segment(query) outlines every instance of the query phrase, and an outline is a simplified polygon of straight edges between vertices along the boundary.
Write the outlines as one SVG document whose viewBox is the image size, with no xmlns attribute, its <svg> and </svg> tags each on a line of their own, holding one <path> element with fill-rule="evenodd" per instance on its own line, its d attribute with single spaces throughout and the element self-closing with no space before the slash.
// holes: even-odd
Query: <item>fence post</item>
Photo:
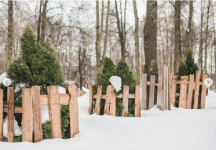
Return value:
<svg viewBox="0 0 216 150">
<path fill-rule="evenodd" d="M 168 94 L 168 87 L 169 89 L 168 80 L 168 68 L 165 64 L 164 66 L 164 72 L 163 76 L 164 74 L 163 81 L 164 81 L 163 86 L 163 109 L 161 110 L 168 110 L 168 100 L 169 102 L 168 97 L 169 99 Z"/>
<path fill-rule="evenodd" d="M 174 107 L 175 107 L 176 93 L 176 83 L 172 83 L 171 85 L 171 102 Z M 171 82 L 173 82 L 177 81 L 177 77 L 178 79 L 177 75 L 173 75 L 171 80 L 173 81 Z"/>
<path fill-rule="evenodd" d="M 142 74 L 142 93 L 141 108 L 143 110 L 147 110 L 147 74 L 145 73 L 146 74 Z"/>
<path fill-rule="evenodd" d="M 187 104 L 187 109 L 191 109 L 192 101 L 193 91 L 194 79 L 194 75 L 192 74 L 190 74 L 189 79 L 189 84 L 188 89 L 189 87 L 188 91 Z"/>
<path fill-rule="evenodd" d="M 97 115 L 100 115 L 100 104 L 102 96 L 102 86 L 98 86 L 97 92 L 97 96 L 96 101 L 95 111 Z"/>
<path fill-rule="evenodd" d="M 59 95 L 58 86 L 49 86 L 48 88 L 47 86 L 48 92 L 48 97 L 49 113 L 49 118 L 52 125 L 52 130 L 51 132 L 52 138 L 62 138 L 61 123 L 61 117 L 60 104 Z"/>
<path fill-rule="evenodd" d="M 168 110 L 171 110 L 171 92 L 170 94 L 171 90 L 171 81 L 170 76 L 171 72 L 170 74 L 170 70 L 167 65 L 168 79 Z"/>
<path fill-rule="evenodd" d="M 151 109 L 154 105 L 154 97 L 155 93 L 154 95 L 155 89 L 155 75 L 151 75 L 150 80 L 150 87 L 149 100 L 149 107 L 147 108 Z"/>
<path fill-rule="evenodd" d="M 7 95 L 8 109 L 8 142 L 13 142 L 14 138 L 14 88 L 12 87 L 8 87 L 7 91 Z"/>
<path fill-rule="evenodd" d="M 23 88 L 22 91 L 22 139 L 23 143 L 25 141 L 32 142 L 32 105 L 31 92 L 31 88 Z"/>
<path fill-rule="evenodd" d="M 109 110 L 111 95 L 111 86 L 109 86 L 111 85 L 107 86 L 106 97 L 104 110 L 104 114 L 108 115 L 109 114 Z"/>
<path fill-rule="evenodd" d="M 128 98 L 129 90 L 129 86 L 125 85 L 123 87 L 123 104 L 124 108 L 122 112 L 122 116 L 125 116 L 125 118 L 128 114 Z"/>
<path fill-rule="evenodd" d="M 112 85 L 111 87 L 111 95 L 110 108 L 110 115 L 112 116 L 116 116 L 116 96 L 114 91 L 115 89 Z"/>
<path fill-rule="evenodd" d="M 4 90 L 0 89 L 0 141 L 4 140 L 3 139 L 3 91 Z"/>
<path fill-rule="evenodd" d="M 202 87 L 201 100 L 201 109 L 205 109 L 205 105 L 206 91 L 206 87 L 204 83 L 204 81 L 207 77 L 208 79 L 208 75 L 203 75 L 203 77 L 202 81 L 203 79 L 202 83 Z"/>
<path fill-rule="evenodd" d="M 187 99 L 187 83 L 183 83 L 180 85 L 180 89 L 179 104 L 179 108 L 183 108 L 186 109 L 187 101 L 186 103 Z M 181 76 L 180 79 L 182 81 L 188 81 L 188 76 Z"/>
<path fill-rule="evenodd" d="M 141 113 L 140 110 L 141 112 L 140 107 L 140 86 L 137 85 L 135 89 L 135 117 L 140 117 L 141 115 Z"/>
<path fill-rule="evenodd" d="M 74 137 L 75 134 L 79 133 L 79 129 L 78 116 L 78 109 L 77 100 L 76 85 L 74 84 L 70 85 L 68 85 L 68 89 L 70 96 L 69 106 L 70 120 L 70 134 L 71 138 Z"/>
<path fill-rule="evenodd" d="M 91 114 L 92 112 L 92 108 L 93 98 L 93 94 L 92 85 L 89 85 L 89 104 L 88 113 Z"/>
<path fill-rule="evenodd" d="M 157 94 L 157 108 L 161 110 L 162 108 L 162 102 L 163 98 L 162 91 L 162 84 L 163 86 L 162 80 L 163 78 L 159 76 L 158 79 L 158 87 L 157 91 L 158 89 Z"/>
<path fill-rule="evenodd" d="M 196 73 L 196 81 L 195 86 L 194 99 L 193 109 L 197 109 L 198 107 L 199 92 L 200 84 L 200 73 L 198 70 Z"/>
<path fill-rule="evenodd" d="M 39 141 L 43 140 L 42 126 L 41 113 L 40 95 L 40 88 L 39 86 L 36 86 L 32 87 L 32 92 L 31 90 L 32 95 L 33 105 L 33 123 L 34 129 L 33 127 L 34 131 L 34 140 L 35 142 L 39 142 Z"/>
</svg>

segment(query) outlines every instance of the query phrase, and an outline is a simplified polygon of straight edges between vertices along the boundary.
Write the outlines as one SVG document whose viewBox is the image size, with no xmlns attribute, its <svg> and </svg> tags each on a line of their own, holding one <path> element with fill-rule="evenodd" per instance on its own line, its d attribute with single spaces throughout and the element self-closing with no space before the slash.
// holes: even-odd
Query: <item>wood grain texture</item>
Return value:
<svg viewBox="0 0 216 150">
<path fill-rule="evenodd" d="M 0 141 L 4 140 L 3 139 L 3 91 L 4 90 L 0 89 Z"/>
<path fill-rule="evenodd" d="M 123 103 L 124 109 L 122 111 L 122 116 L 125 116 L 125 118 L 128 114 L 128 98 L 129 90 L 129 86 L 125 85 L 123 87 Z"/>
<path fill-rule="evenodd" d="M 173 106 L 175 106 L 176 94 L 176 83 L 172 83 L 172 81 L 176 81 L 178 77 L 177 75 L 173 75 L 171 79 L 171 102 Z"/>
<path fill-rule="evenodd" d="M 78 110 L 77 95 L 76 88 L 77 88 L 75 84 L 72 84 L 68 85 L 68 91 L 70 95 L 69 111 L 70 115 L 70 135 L 72 139 L 74 136 L 75 135 L 78 133 L 79 133 L 79 127 L 78 114 Z"/>
<path fill-rule="evenodd" d="M 52 125 L 52 130 L 51 132 L 52 138 L 62 138 L 61 123 L 61 119 L 60 102 L 59 97 L 58 86 L 49 86 L 48 88 L 47 86 L 48 92 L 48 96 L 49 112 L 49 118 Z"/>
<path fill-rule="evenodd" d="M 203 80 L 202 78 L 203 81 L 201 82 L 203 82 L 201 96 L 201 109 L 205 109 L 205 105 L 206 95 L 206 88 L 207 88 L 204 83 L 204 81 L 207 77 L 208 79 L 208 75 L 203 75 Z"/>
<path fill-rule="evenodd" d="M 104 110 L 104 114 L 109 115 L 109 111 L 111 98 L 111 86 L 107 86 L 106 97 Z"/>
<path fill-rule="evenodd" d="M 7 91 L 7 95 L 8 111 L 7 115 L 8 119 L 8 142 L 13 142 L 14 138 L 14 88 L 12 87 L 8 87 Z"/>
<path fill-rule="evenodd" d="M 147 74 L 142 74 L 142 93 L 141 108 L 143 110 L 147 110 Z"/>
<path fill-rule="evenodd" d="M 33 86 L 31 90 L 32 99 L 33 103 L 33 121 L 34 129 L 33 127 L 34 135 L 34 141 L 37 142 L 41 142 L 39 141 L 43 140 L 42 126 L 41 113 L 40 95 L 40 87 L 38 86 Z"/>
<path fill-rule="evenodd" d="M 92 114 L 92 110 L 93 100 L 93 92 L 92 85 L 89 85 L 89 101 L 88 114 Z"/>
<path fill-rule="evenodd" d="M 32 127 L 33 129 L 32 124 L 32 104 L 31 89 L 29 88 L 23 88 L 22 91 L 22 141 L 32 142 Z"/>
<path fill-rule="evenodd" d="M 98 86 L 97 91 L 97 95 L 96 102 L 95 111 L 97 115 L 100 115 L 100 104 L 102 96 L 102 86 Z"/>
<path fill-rule="evenodd" d="M 150 80 L 151 85 L 150 86 L 149 100 L 149 108 L 150 110 L 153 106 L 154 108 L 154 100 L 155 92 L 154 94 L 155 90 L 155 75 L 151 75 Z"/>
<path fill-rule="evenodd" d="M 163 95 L 162 91 L 163 81 L 162 83 L 163 78 L 159 76 L 158 79 L 158 83 L 157 96 L 157 108 L 161 110 L 162 109 Z"/>
<path fill-rule="evenodd" d="M 164 80 L 163 87 L 163 97 L 164 95 L 163 100 L 163 109 L 161 110 L 168 110 L 168 93 L 169 95 L 168 90 L 169 86 L 168 83 L 168 79 L 169 81 L 168 76 L 168 68 L 165 64 L 164 67 L 164 72 L 163 76 L 164 74 L 163 80 L 164 78 L 163 82 Z"/>
<path fill-rule="evenodd" d="M 15 115 L 17 113 L 22 113 L 22 106 L 16 106 L 14 107 L 14 111 Z M 8 105 L 4 105 L 3 108 L 3 112 L 8 112 Z"/>
<path fill-rule="evenodd" d="M 168 72 L 168 110 L 171 110 L 171 75 L 170 70 L 167 66 Z"/>
<path fill-rule="evenodd" d="M 191 109 L 192 103 L 193 90 L 194 80 L 194 75 L 192 74 L 190 74 L 189 78 L 188 93 L 187 100 L 187 104 L 186 108 L 189 109 Z"/>
<path fill-rule="evenodd" d="M 187 84 L 182 84 L 180 85 L 180 89 L 179 104 L 179 108 L 183 108 L 186 109 L 187 101 Z M 180 78 L 182 81 L 187 80 L 188 80 L 188 76 L 181 76 Z"/>
<path fill-rule="evenodd" d="M 140 117 L 141 115 L 140 102 L 140 86 L 137 85 L 135 89 L 135 115 L 134 113 L 135 117 Z"/>
<path fill-rule="evenodd" d="M 194 100 L 193 109 L 198 109 L 198 105 L 199 93 L 200 83 L 199 85 L 200 81 L 200 73 L 198 70 L 196 73 L 195 87 L 194 96 Z"/>
<path fill-rule="evenodd" d="M 110 115 L 112 116 L 116 116 L 116 96 L 114 91 L 115 89 L 112 85 L 111 87 L 111 95 L 110 108 Z"/>
</svg>

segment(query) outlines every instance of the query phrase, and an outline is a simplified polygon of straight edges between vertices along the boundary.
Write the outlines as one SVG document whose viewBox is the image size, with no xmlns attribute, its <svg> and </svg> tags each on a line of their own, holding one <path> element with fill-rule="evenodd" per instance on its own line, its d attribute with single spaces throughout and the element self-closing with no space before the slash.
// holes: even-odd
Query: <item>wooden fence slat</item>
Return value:
<svg viewBox="0 0 216 150">
<path fill-rule="evenodd" d="M 140 86 L 137 85 L 135 89 L 135 117 L 140 117 L 141 116 L 140 103 Z"/>
<path fill-rule="evenodd" d="M 194 75 L 192 74 L 190 74 L 189 79 L 188 93 L 187 100 L 187 107 L 185 108 L 190 109 L 191 109 L 192 101 L 193 91 L 194 79 Z"/>
<path fill-rule="evenodd" d="M 200 73 L 198 70 L 196 73 L 195 89 L 194 96 L 194 100 L 193 109 L 198 109 L 198 105 L 199 93 L 200 83 L 199 85 L 200 81 Z"/>
<path fill-rule="evenodd" d="M 173 83 L 171 85 L 171 102 L 173 106 L 175 106 L 176 94 L 176 85 L 177 84 Z M 176 81 L 178 77 L 177 75 L 173 75 L 172 77 L 172 81 Z"/>
<path fill-rule="evenodd" d="M 8 142 L 13 142 L 14 138 L 14 88 L 12 87 L 8 87 L 7 91 L 7 95 L 8 109 L 8 114 L 7 112 L 8 116 Z"/>
<path fill-rule="evenodd" d="M 203 80 L 202 78 L 203 81 L 201 82 L 203 82 L 201 96 L 201 109 L 205 109 L 205 105 L 206 93 L 206 88 L 207 88 L 204 83 L 204 81 L 207 77 L 208 79 L 208 75 L 203 75 Z"/>
<path fill-rule="evenodd" d="M 161 110 L 162 108 L 162 99 L 163 101 L 162 88 L 163 85 L 162 80 L 163 78 L 159 76 L 158 79 L 158 87 L 157 91 L 158 89 L 157 94 L 157 108 Z"/>
<path fill-rule="evenodd" d="M 104 110 L 104 114 L 109 115 L 109 111 L 111 96 L 111 86 L 107 86 L 106 97 Z"/>
<path fill-rule="evenodd" d="M 110 108 L 110 115 L 112 116 L 116 116 L 116 96 L 114 91 L 115 89 L 112 85 L 111 87 L 111 95 Z"/>
<path fill-rule="evenodd" d="M 147 74 L 142 74 L 142 93 L 141 108 L 143 110 L 147 110 Z"/>
<path fill-rule="evenodd" d="M 168 77 L 168 110 L 171 110 L 171 92 L 170 94 L 171 90 L 171 80 L 170 76 L 171 72 L 170 74 L 170 70 L 167 65 Z"/>
<path fill-rule="evenodd" d="M 100 105 L 102 94 L 102 86 L 98 86 L 97 92 L 97 96 L 96 101 L 95 111 L 97 115 L 100 115 Z"/>
<path fill-rule="evenodd" d="M 78 107 L 77 100 L 76 85 L 74 84 L 70 85 L 68 85 L 68 90 L 71 97 L 70 98 L 69 108 L 70 118 L 70 134 L 71 138 L 78 133 L 79 133 L 79 129 L 78 114 Z"/>
<path fill-rule="evenodd" d="M 34 86 L 33 88 L 32 86 L 31 92 L 33 103 L 33 124 L 34 128 L 33 126 L 34 134 L 34 141 L 37 142 L 41 142 L 39 141 L 43 140 L 42 126 L 41 113 L 40 95 L 40 87 L 38 86 Z"/>
<path fill-rule="evenodd" d="M 169 89 L 168 80 L 168 68 L 165 64 L 164 66 L 164 72 L 163 76 L 164 74 L 163 80 L 164 78 L 163 91 L 163 97 L 164 95 L 163 100 L 163 109 L 161 110 L 168 110 L 168 87 Z"/>
<path fill-rule="evenodd" d="M 32 142 L 32 105 L 31 92 L 31 88 L 23 88 L 22 91 L 22 139 L 23 143 L 25 141 Z"/>
<path fill-rule="evenodd" d="M 129 86 L 125 85 L 123 87 L 123 104 L 124 108 L 122 112 L 122 116 L 125 116 L 125 118 L 128 114 L 128 98 L 129 90 Z"/>
<path fill-rule="evenodd" d="M 183 108 L 186 109 L 187 101 L 187 84 L 182 84 L 180 85 L 180 89 L 179 104 L 179 108 Z M 181 75 L 180 80 L 186 80 L 184 81 L 188 80 L 188 76 L 182 76 Z"/>
<path fill-rule="evenodd" d="M 4 90 L 0 89 L 0 141 L 4 140 L 3 139 L 3 91 Z"/>
<path fill-rule="evenodd" d="M 61 123 L 61 117 L 60 104 L 59 97 L 58 86 L 51 86 L 47 87 L 48 91 L 48 95 L 49 111 L 49 118 L 52 125 L 52 130 L 51 132 L 52 138 L 62 138 Z"/>
<path fill-rule="evenodd" d="M 93 92 L 92 85 L 89 85 L 89 104 L 88 113 L 91 114 L 92 112 L 93 98 Z"/>
<path fill-rule="evenodd" d="M 154 98 L 155 84 L 155 75 L 151 75 L 150 80 L 151 85 L 150 86 L 149 100 L 149 109 L 151 109 L 154 105 Z"/>
</svg>

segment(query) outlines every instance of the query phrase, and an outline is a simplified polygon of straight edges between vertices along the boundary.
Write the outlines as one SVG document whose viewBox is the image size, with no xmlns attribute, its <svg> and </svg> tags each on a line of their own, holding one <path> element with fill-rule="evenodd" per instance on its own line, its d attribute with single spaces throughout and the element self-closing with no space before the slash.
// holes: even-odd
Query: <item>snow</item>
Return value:
<svg viewBox="0 0 216 150">
<path fill-rule="evenodd" d="M 116 91 L 117 92 L 121 90 L 121 85 L 122 87 L 121 82 L 121 78 L 117 76 L 112 76 L 112 78 L 111 76 L 109 80 L 110 82 L 114 87 Z"/>
<path fill-rule="evenodd" d="M 0 85 L 7 76 L 7 73 L 5 72 L 1 74 L 0 77 Z"/>
<path fill-rule="evenodd" d="M 58 150 L 62 149 L 89 150 L 101 149 L 102 150 L 134 150 L 132 149 L 141 150 L 183 150 L 216 150 L 216 141 L 215 143 L 216 135 L 216 93 L 209 91 L 209 94 L 206 98 L 206 109 L 202 110 L 190 110 L 174 108 L 172 106 L 172 111 L 160 111 L 155 107 L 147 111 L 142 111 L 142 117 L 137 118 L 133 117 L 115 117 L 104 115 L 105 116 L 94 115 L 88 115 L 87 111 L 88 109 L 88 103 L 89 99 L 87 94 L 78 98 L 79 121 L 80 133 L 74 136 L 74 138 L 65 140 L 61 139 L 54 139 L 44 140 L 38 143 L 32 143 L 26 142 L 16 143 L 0 142 L 0 150 L 13 150 L 17 149 L 28 150 L 43 150 L 47 149 Z"/>
<path fill-rule="evenodd" d="M 16 136 L 18 136 L 22 135 L 22 131 L 20 127 L 19 128 L 18 123 L 15 119 L 15 116 L 14 119 L 14 135 Z M 8 130 L 7 131 L 8 127 L 7 129 L 8 124 L 8 120 L 7 116 L 4 120 L 3 127 L 3 136 L 7 138 L 7 134 Z M 0 144 L 1 146 L 1 142 Z"/>
</svg>

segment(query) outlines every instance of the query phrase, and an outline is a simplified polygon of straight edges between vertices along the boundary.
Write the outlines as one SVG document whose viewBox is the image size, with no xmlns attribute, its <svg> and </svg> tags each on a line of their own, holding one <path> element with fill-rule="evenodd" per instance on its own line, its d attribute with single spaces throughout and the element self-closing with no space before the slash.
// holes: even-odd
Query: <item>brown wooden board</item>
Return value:
<svg viewBox="0 0 216 150">
<path fill-rule="evenodd" d="M 3 91 L 4 90 L 0 89 L 0 141 L 4 140 L 3 139 Z"/>
<path fill-rule="evenodd" d="M 142 74 L 142 93 L 141 108 L 143 110 L 147 110 L 147 74 Z"/>
<path fill-rule="evenodd" d="M 179 104 L 179 108 L 183 108 L 186 109 L 187 101 L 187 84 L 182 84 L 180 85 L 180 89 Z M 188 76 L 182 76 L 179 78 L 183 81 L 184 80 L 188 80 Z"/>
<path fill-rule="evenodd" d="M 140 117 L 141 115 L 140 102 L 140 86 L 137 85 L 135 89 L 135 117 Z"/>
<path fill-rule="evenodd" d="M 187 107 L 185 108 L 190 109 L 191 109 L 192 103 L 193 90 L 194 82 L 194 75 L 192 74 L 190 74 L 189 79 L 188 93 L 187 100 Z"/>
<path fill-rule="evenodd" d="M 96 101 L 95 111 L 97 115 L 100 115 L 100 104 L 102 96 L 102 86 L 98 86 L 97 92 L 97 96 Z"/>
<path fill-rule="evenodd" d="M 116 116 L 116 98 L 115 91 L 114 90 L 116 89 L 112 86 L 111 87 L 111 95 L 110 108 L 110 115 L 112 116 Z"/>
<path fill-rule="evenodd" d="M 93 92 L 92 85 L 89 85 L 89 103 L 88 114 L 92 114 L 92 110 L 93 100 Z"/>
<path fill-rule="evenodd" d="M 16 106 L 14 107 L 14 111 L 15 115 L 17 113 L 22 113 L 22 106 Z M 8 107 L 9 106 L 5 105 L 3 107 L 3 112 L 8 112 Z"/>
<path fill-rule="evenodd" d="M 164 66 L 164 75 L 163 80 L 164 78 L 163 91 L 163 97 L 164 95 L 163 102 L 163 109 L 161 110 L 168 110 L 168 87 L 169 89 L 168 80 L 168 68 L 165 64 Z"/>
<path fill-rule="evenodd" d="M 123 104 L 124 108 L 122 112 L 122 116 L 125 116 L 125 118 L 128 114 L 128 98 L 129 90 L 129 86 L 125 85 L 123 87 Z"/>
<path fill-rule="evenodd" d="M 8 142 L 13 142 L 14 138 L 14 88 L 12 87 L 8 87 L 7 92 L 7 96 L 8 110 L 8 114 L 7 112 L 8 118 Z"/>
<path fill-rule="evenodd" d="M 176 94 L 176 84 L 174 83 L 172 83 L 172 81 L 176 81 L 178 77 L 179 76 L 173 75 L 171 81 L 172 79 L 171 84 L 171 102 L 173 106 L 175 106 Z"/>
<path fill-rule="evenodd" d="M 22 91 L 22 141 L 32 142 L 32 103 L 31 92 L 31 88 L 23 88 Z"/>
<path fill-rule="evenodd" d="M 49 111 L 49 118 L 52 125 L 52 130 L 51 132 L 52 138 L 62 138 L 61 123 L 61 117 L 60 104 L 59 97 L 58 86 L 51 86 L 47 87 L 48 91 L 48 95 Z"/>
<path fill-rule="evenodd" d="M 78 114 L 78 107 L 77 100 L 76 85 L 74 84 L 70 85 L 68 85 L 68 91 L 70 95 L 69 111 L 70 115 L 70 134 L 71 138 L 78 133 L 79 133 L 79 129 Z"/>
<path fill-rule="evenodd" d="M 41 115 L 41 111 L 40 96 L 40 87 L 38 86 L 34 86 L 33 88 L 32 86 L 31 92 L 33 104 L 33 121 L 34 141 L 37 142 L 41 142 L 39 141 L 43 140 L 42 126 Z"/>
<path fill-rule="evenodd" d="M 109 111 L 111 96 L 111 86 L 107 86 L 106 97 L 104 110 L 104 114 L 109 115 Z"/>
<path fill-rule="evenodd" d="M 196 73 L 195 87 L 194 98 L 193 110 L 194 109 L 198 109 L 198 105 L 199 93 L 200 83 L 199 85 L 200 81 L 200 73 L 198 70 Z"/>
<path fill-rule="evenodd" d="M 170 74 L 170 70 L 167 66 L 168 72 L 168 110 L 171 110 L 171 92 L 170 94 L 171 90 L 171 81 L 170 76 L 171 72 Z"/>
<path fill-rule="evenodd" d="M 207 88 L 204 83 L 204 81 L 207 77 L 208 79 L 208 75 L 203 75 L 203 80 L 202 78 L 203 82 L 201 96 L 201 109 L 205 109 L 205 105 L 206 93 L 206 88 Z"/>
<path fill-rule="evenodd" d="M 162 108 L 163 95 L 161 94 L 163 94 L 162 91 L 162 87 L 163 83 L 162 82 L 163 78 L 159 76 L 158 79 L 158 87 L 157 91 L 158 89 L 157 94 L 157 108 L 161 110 Z"/>
<path fill-rule="evenodd" d="M 155 93 L 154 95 L 155 89 L 155 75 L 151 75 L 150 80 L 150 84 L 151 82 L 150 88 L 149 101 L 149 109 L 151 109 L 154 105 L 154 97 Z"/>
</svg>

